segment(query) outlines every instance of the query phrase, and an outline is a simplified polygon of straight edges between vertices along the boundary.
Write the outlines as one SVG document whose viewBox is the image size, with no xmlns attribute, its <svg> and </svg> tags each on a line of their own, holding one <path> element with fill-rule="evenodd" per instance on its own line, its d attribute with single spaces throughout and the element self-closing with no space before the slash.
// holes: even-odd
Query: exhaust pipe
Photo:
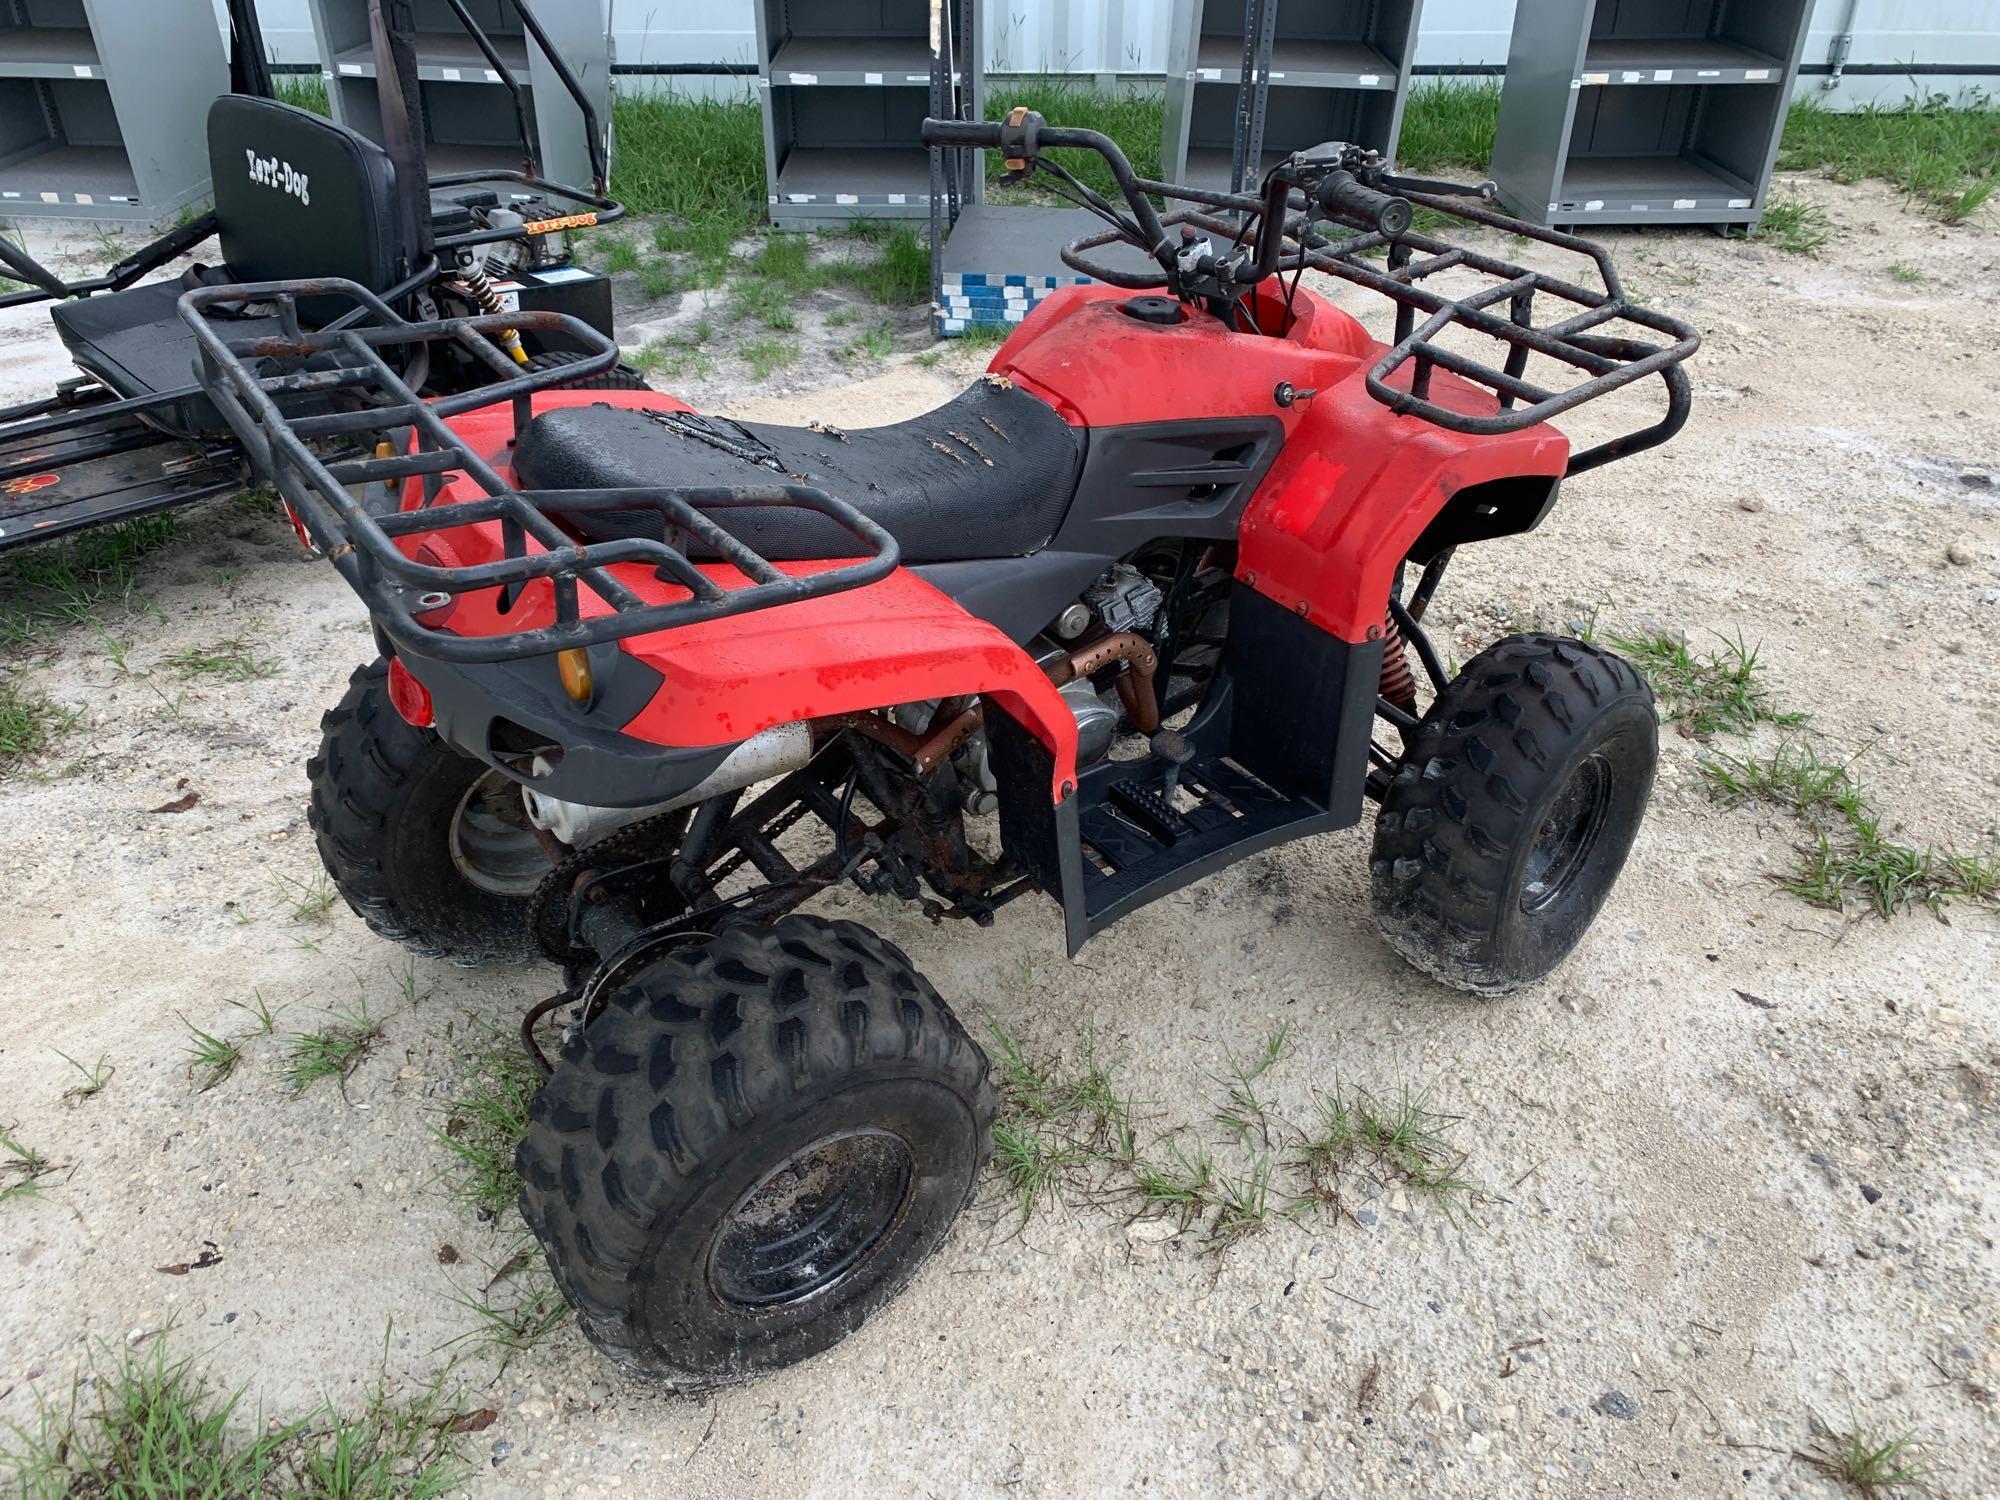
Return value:
<svg viewBox="0 0 2000 1500">
<path fill-rule="evenodd" d="M 583 848 L 632 823 L 800 769 L 810 761 L 813 749 L 811 727 L 803 720 L 769 728 L 740 743 L 701 782 L 670 799 L 640 808 L 601 808 L 554 798 L 523 785 L 523 801 L 529 820 L 573 849 Z M 539 777 L 552 768 L 537 757 L 532 773 Z"/>
</svg>

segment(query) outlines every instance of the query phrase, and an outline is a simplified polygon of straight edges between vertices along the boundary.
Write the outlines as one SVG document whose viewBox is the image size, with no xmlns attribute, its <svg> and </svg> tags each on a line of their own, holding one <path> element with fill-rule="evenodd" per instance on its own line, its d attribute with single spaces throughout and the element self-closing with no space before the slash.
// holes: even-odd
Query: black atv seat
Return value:
<svg viewBox="0 0 2000 1500">
<path fill-rule="evenodd" d="M 1073 496 L 1081 458 L 1079 437 L 1047 404 L 1019 390 L 983 379 L 942 408 L 891 426 L 846 432 L 824 427 L 802 428 L 593 405 L 552 410 L 535 418 L 522 430 L 513 458 L 517 482 L 526 490 L 806 483 L 849 502 L 897 538 L 905 563 L 929 563 L 1031 555 L 1047 543 L 1061 524 Z M 715 521 L 768 559 L 778 561 L 853 556 L 860 544 L 850 533 L 817 512 L 775 507 L 710 512 Z M 569 512 L 564 519 L 588 541 L 664 536 L 660 511 Z"/>
<path fill-rule="evenodd" d="M 218 238 L 226 279 L 242 282 L 325 276 L 346 277 L 379 292 L 397 280 L 393 163 L 382 148 L 355 132 L 303 109 L 251 96 L 223 95 L 212 104 L 207 124 Z M 56 328 L 76 363 L 125 398 L 145 396 L 194 384 L 195 335 L 177 314 L 175 303 L 186 288 L 175 278 L 118 292 L 56 302 L 51 309 Z M 277 318 L 228 319 L 228 336 L 247 339 L 277 332 Z M 221 418 L 203 400 L 201 425 Z M 302 304 L 301 312 L 310 323 L 313 309 Z M 325 312 L 346 311 L 339 303 Z"/>
</svg>

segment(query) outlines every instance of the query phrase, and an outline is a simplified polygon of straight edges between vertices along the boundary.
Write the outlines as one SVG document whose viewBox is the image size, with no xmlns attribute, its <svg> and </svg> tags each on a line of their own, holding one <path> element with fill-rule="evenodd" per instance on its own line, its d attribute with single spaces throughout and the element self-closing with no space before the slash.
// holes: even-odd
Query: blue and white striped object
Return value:
<svg viewBox="0 0 2000 1500">
<path fill-rule="evenodd" d="M 948 337 L 975 326 L 1011 326 L 1023 322 L 1040 303 L 1064 287 L 1092 284 L 1092 278 L 1076 272 L 1061 261 L 1062 248 L 1070 242 L 1103 233 L 1103 223 L 1082 210 L 985 203 L 967 206 L 946 242 L 940 261 L 940 296 L 933 315 L 937 333 Z M 1115 246 L 1106 258 L 1116 261 L 1120 252 Z M 1147 264 L 1141 256 L 1135 266 Z"/>
</svg>

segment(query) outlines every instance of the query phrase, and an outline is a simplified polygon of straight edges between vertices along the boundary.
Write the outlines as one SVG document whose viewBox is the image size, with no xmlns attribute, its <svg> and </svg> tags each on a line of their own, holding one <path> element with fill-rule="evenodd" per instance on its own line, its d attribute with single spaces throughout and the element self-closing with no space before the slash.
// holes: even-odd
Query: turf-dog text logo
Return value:
<svg viewBox="0 0 2000 1500">
<path fill-rule="evenodd" d="M 307 175 L 295 171 L 288 162 L 283 162 L 277 157 L 261 157 L 254 149 L 246 148 L 249 178 L 253 183 L 278 189 L 295 197 L 305 206 L 310 206 L 309 179 Z"/>
</svg>

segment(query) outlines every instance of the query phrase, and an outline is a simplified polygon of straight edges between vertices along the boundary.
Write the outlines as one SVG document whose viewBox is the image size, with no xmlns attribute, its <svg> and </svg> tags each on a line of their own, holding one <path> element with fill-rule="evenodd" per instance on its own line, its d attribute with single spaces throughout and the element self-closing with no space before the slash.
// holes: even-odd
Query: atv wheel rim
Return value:
<svg viewBox="0 0 2000 1500">
<path fill-rule="evenodd" d="M 1533 913 L 1548 909 L 1575 887 L 1599 838 L 1611 803 L 1613 775 L 1609 762 L 1601 755 L 1592 755 L 1582 762 L 1563 785 L 1544 818 L 1527 862 L 1521 900 L 1523 912 Z"/>
<path fill-rule="evenodd" d="M 747 1308 L 766 1308 L 796 1303 L 821 1295 L 855 1275 L 888 1241 L 905 1216 L 914 1193 L 914 1157 L 902 1137 L 871 1128 L 823 1138 L 803 1148 L 766 1175 L 738 1201 L 715 1235 L 709 1258 L 709 1281 L 715 1296 L 724 1303 Z"/>
<path fill-rule="evenodd" d="M 486 892 L 504 896 L 530 896 L 550 869 L 550 861 L 528 821 L 518 786 L 498 770 L 489 772 L 467 789 L 452 817 L 448 842 L 453 863 L 469 883 Z"/>
</svg>

